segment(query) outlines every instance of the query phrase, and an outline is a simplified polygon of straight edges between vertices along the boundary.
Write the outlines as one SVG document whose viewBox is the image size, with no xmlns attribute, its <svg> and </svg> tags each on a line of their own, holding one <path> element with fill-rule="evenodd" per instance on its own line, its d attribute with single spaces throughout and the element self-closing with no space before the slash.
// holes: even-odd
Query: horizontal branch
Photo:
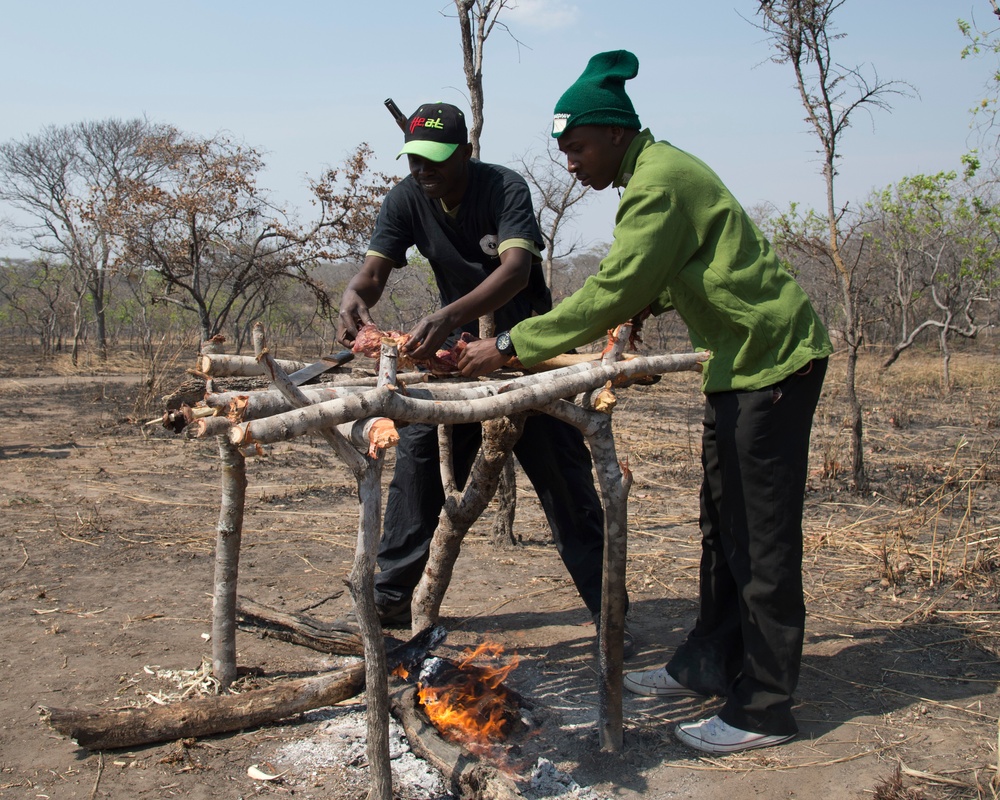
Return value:
<svg viewBox="0 0 1000 800">
<path fill-rule="evenodd" d="M 437 424 L 457 424 L 482 421 L 539 407 L 559 398 L 571 397 L 611 382 L 642 376 L 692 369 L 709 357 L 708 352 L 691 354 L 652 356 L 606 365 L 592 363 L 576 365 L 548 373 L 544 376 L 528 376 L 508 382 L 496 396 L 464 398 L 445 401 L 405 397 L 390 388 L 374 389 L 364 393 L 321 403 L 258 420 L 233 426 L 229 437 L 234 444 L 269 443 L 284 441 L 321 429 L 364 417 L 383 416 L 398 421 Z"/>
<path fill-rule="evenodd" d="M 201 354 L 198 359 L 198 369 L 201 373 L 214 377 L 244 377 L 269 376 L 268 369 L 253 356 L 245 356 L 225 354 Z M 276 360 L 276 363 L 289 374 L 310 365 L 306 362 L 287 360 Z"/>
</svg>

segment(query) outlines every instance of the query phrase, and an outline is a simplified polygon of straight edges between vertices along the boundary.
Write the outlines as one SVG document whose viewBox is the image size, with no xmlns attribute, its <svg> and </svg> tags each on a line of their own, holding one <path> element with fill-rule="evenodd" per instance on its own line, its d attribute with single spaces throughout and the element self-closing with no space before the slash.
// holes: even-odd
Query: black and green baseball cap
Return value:
<svg viewBox="0 0 1000 800">
<path fill-rule="evenodd" d="M 464 113 L 453 105 L 439 102 L 423 104 L 408 118 L 404 139 L 405 143 L 397 158 L 405 154 L 417 155 L 435 162 L 441 162 L 447 160 L 459 146 L 468 142 L 468 133 Z"/>
</svg>

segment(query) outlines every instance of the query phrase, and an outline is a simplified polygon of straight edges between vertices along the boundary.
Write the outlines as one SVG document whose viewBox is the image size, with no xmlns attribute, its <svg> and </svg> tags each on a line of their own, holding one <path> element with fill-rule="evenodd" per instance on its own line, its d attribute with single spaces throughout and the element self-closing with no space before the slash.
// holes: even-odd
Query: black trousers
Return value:
<svg viewBox="0 0 1000 800">
<path fill-rule="evenodd" d="M 548 415 L 534 415 L 527 418 L 522 437 L 512 451 L 537 492 L 559 553 L 587 608 L 594 614 L 600 610 L 604 539 L 602 507 L 594 486 L 591 455 L 579 430 Z M 444 501 L 440 472 L 437 427 L 425 424 L 413 424 L 400 429 L 400 441 L 396 448 L 396 465 L 388 493 L 378 559 L 380 570 L 375 577 L 376 601 L 391 602 L 410 597 L 421 576 Z M 481 441 L 481 426 L 477 423 L 453 426 L 453 456 L 456 481 L 464 487 Z"/>
<path fill-rule="evenodd" d="M 802 517 L 811 425 L 828 363 L 823 358 L 777 385 L 756 391 L 715 393 L 706 396 L 702 452 L 700 604 L 696 625 L 667 665 L 668 672 L 682 684 L 704 693 L 724 696 L 726 701 L 718 716 L 739 729 L 781 735 L 798 732 L 791 710 L 800 670 L 805 614 L 802 580 Z"/>
</svg>

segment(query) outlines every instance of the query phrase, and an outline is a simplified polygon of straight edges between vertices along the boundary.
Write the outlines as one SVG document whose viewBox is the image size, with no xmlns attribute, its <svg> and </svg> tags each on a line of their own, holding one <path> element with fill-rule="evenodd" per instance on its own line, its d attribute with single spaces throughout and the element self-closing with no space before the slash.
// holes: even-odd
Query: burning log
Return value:
<svg viewBox="0 0 1000 800">
<path fill-rule="evenodd" d="M 503 651 L 499 645 L 486 643 L 467 653 L 457 662 L 435 657 L 426 659 L 422 664 L 418 677 L 418 700 L 428 718 L 445 738 L 459 742 L 472 752 L 490 752 L 493 746 L 505 741 L 514 733 L 525 727 L 520 710 L 527 705 L 518 694 L 504 684 L 505 678 L 518 666 L 519 660 L 516 655 L 504 666 L 498 667 L 477 663 L 480 659 L 497 659 Z"/>
<path fill-rule="evenodd" d="M 405 686 L 394 691 L 391 698 L 393 713 L 400 721 L 415 753 L 427 760 L 447 778 L 461 798 L 512 798 L 522 796 L 514 781 L 487 761 L 497 756 L 509 767 L 511 739 L 531 726 L 521 711 L 528 706 L 521 696 L 503 683 L 519 662 L 516 656 L 503 666 L 492 665 L 503 651 L 498 645 L 487 643 L 467 652 L 457 661 L 434 657 L 423 660 L 416 678 L 416 686 Z M 405 679 L 414 677 L 408 670 L 398 669 L 393 674 Z"/>
<path fill-rule="evenodd" d="M 414 753 L 427 761 L 445 777 L 462 800 L 506 800 L 523 797 L 513 780 L 496 768 L 472 758 L 461 746 L 443 740 L 432 725 L 417 710 L 417 688 L 408 685 L 392 695 L 392 711 L 400 722 Z"/>
</svg>

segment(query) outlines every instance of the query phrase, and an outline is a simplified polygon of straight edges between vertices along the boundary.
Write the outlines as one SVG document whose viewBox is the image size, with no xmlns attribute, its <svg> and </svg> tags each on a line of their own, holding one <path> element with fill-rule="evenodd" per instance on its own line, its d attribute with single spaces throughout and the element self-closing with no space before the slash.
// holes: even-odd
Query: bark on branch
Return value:
<svg viewBox="0 0 1000 800">
<path fill-rule="evenodd" d="M 413 595 L 411 606 L 413 633 L 437 623 L 444 595 L 449 585 L 464 536 L 482 513 L 496 492 L 504 465 L 523 430 L 526 415 L 518 414 L 510 418 L 506 417 L 484 421 L 482 444 L 463 491 L 458 490 L 451 467 L 450 442 L 450 427 L 442 428 L 440 450 L 443 483 L 445 491 L 445 503 L 429 549 L 428 561 Z"/>
<path fill-rule="evenodd" d="M 282 612 L 241 597 L 237 599 L 236 609 L 237 621 L 241 629 L 248 630 L 264 636 L 299 645 L 324 653 L 359 656 L 363 655 L 363 647 L 360 635 L 352 630 L 348 630 L 297 612 Z"/>
<path fill-rule="evenodd" d="M 74 740 L 81 746 L 93 750 L 133 747 L 159 742 L 231 732 L 276 722 L 310 710 L 336 704 L 356 696 L 365 688 L 366 664 L 360 663 L 350 667 L 237 694 L 195 698 L 164 706 L 93 711 L 56 708 L 40 708 L 41 718 L 58 733 Z M 445 631 L 436 628 L 425 632 L 390 651 L 385 664 L 394 669 L 399 664 L 413 665 L 420 662 L 444 639 Z"/>
<path fill-rule="evenodd" d="M 360 664 L 347 669 L 292 681 L 271 687 L 233 695 L 199 698 L 172 705 L 118 710 L 90 711 L 54 708 L 41 710 L 42 719 L 58 733 L 74 740 L 81 746 L 93 750 L 114 749 L 235 731 L 278 721 L 315 708 L 336 704 L 359 694 L 365 687 L 365 666 Z"/>
<path fill-rule="evenodd" d="M 226 354 L 210 354 L 204 353 L 199 356 L 198 363 L 198 371 L 212 377 L 260 376 L 268 374 L 266 368 L 255 357 Z M 278 365 L 287 373 L 293 372 L 310 365 L 306 362 L 291 360 L 279 360 Z"/>
<path fill-rule="evenodd" d="M 641 375 L 653 375 L 694 368 L 710 356 L 706 353 L 644 357 L 608 365 L 580 364 L 548 373 L 546 381 L 534 384 L 519 378 L 508 385 L 516 387 L 492 397 L 441 401 L 422 400 L 404 396 L 386 387 L 372 389 L 364 393 L 326 402 L 256 421 L 235 425 L 229 433 L 234 444 L 269 443 L 288 440 L 322 428 L 365 417 L 384 416 L 397 421 L 453 424 L 482 421 L 539 407 L 553 400 L 572 396 L 602 386 L 608 381 L 626 380 Z M 527 376 L 535 380 L 541 376 Z"/>
</svg>

